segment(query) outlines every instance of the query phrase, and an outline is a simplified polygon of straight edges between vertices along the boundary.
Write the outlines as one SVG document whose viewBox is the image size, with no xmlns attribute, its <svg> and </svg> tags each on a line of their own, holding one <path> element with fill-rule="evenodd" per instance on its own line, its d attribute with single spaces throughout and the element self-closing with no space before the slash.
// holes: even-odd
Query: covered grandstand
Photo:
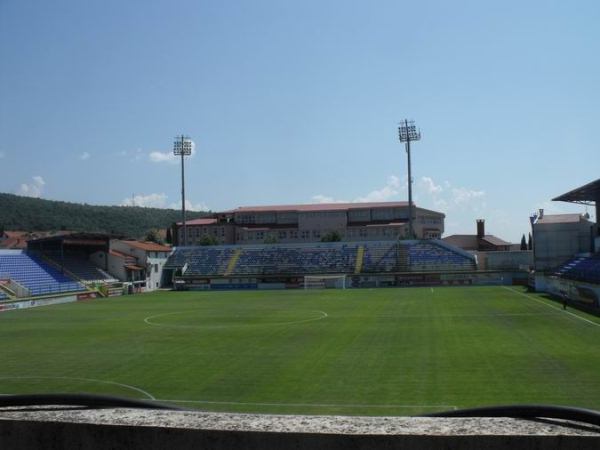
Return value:
<svg viewBox="0 0 600 450">
<path fill-rule="evenodd" d="M 33 255 L 51 265 L 61 272 L 67 274 L 83 283 L 110 283 L 119 281 L 107 272 L 106 259 L 102 268 L 90 261 L 90 255 L 98 251 L 109 252 L 111 236 L 98 233 L 73 233 L 65 235 L 54 236 L 28 241 L 28 253 Z"/>
<path fill-rule="evenodd" d="M 376 276 L 385 276 L 385 285 L 399 285 L 408 279 L 415 282 L 431 279 L 430 274 L 474 272 L 477 268 L 475 256 L 437 240 L 406 240 L 402 241 L 378 241 L 293 244 L 272 244 L 237 246 L 178 247 L 169 258 L 164 268 L 165 276 L 174 280 L 177 285 L 189 288 L 206 288 L 225 284 L 230 287 L 267 285 L 273 283 L 283 287 L 300 287 L 305 276 L 324 275 L 343 275 L 351 278 L 350 286 L 358 287 L 371 283 Z"/>
<path fill-rule="evenodd" d="M 532 278 L 532 284 L 535 289 L 568 299 L 578 305 L 595 313 L 600 313 L 600 229 L 597 224 L 588 220 L 589 215 L 565 214 L 554 224 L 557 232 L 548 237 L 544 235 L 541 240 L 539 233 L 536 233 L 536 226 L 539 221 L 533 223 L 534 229 L 534 247 L 536 266 L 536 272 Z M 579 236 L 580 245 L 577 251 L 573 251 L 564 259 L 564 252 L 557 256 L 563 257 L 561 262 L 553 267 L 540 264 L 547 255 L 539 253 L 546 251 L 545 241 L 549 242 L 555 249 L 560 250 L 567 248 L 566 243 L 575 239 L 564 231 L 571 215 L 576 217 L 570 222 L 584 224 L 586 228 L 583 236 Z M 596 221 L 600 212 L 600 179 L 592 182 L 554 198 L 553 200 L 595 206 Z"/>
</svg>

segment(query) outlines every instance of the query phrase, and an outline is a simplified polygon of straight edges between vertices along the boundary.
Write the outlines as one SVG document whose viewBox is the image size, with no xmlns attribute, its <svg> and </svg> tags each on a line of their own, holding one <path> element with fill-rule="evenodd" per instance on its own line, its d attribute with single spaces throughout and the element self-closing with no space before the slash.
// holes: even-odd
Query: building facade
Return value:
<svg viewBox="0 0 600 450">
<path fill-rule="evenodd" d="M 553 270 L 577 254 L 594 252 L 594 240 L 597 233 L 596 225 L 583 214 L 569 214 L 547 215 L 541 210 L 533 225 L 534 251 L 535 269 L 539 271 L 549 271 Z"/>
<path fill-rule="evenodd" d="M 378 203 L 341 203 L 242 207 L 214 214 L 209 217 L 186 221 L 187 245 L 198 245 L 210 238 L 220 244 L 305 243 L 318 242 L 332 233 L 337 233 L 343 241 L 392 240 L 407 238 L 409 234 L 408 220 L 409 210 L 407 202 L 382 202 Z M 413 228 L 418 239 L 439 239 L 444 231 L 445 214 L 413 206 Z M 183 229 L 180 222 L 173 226 L 174 245 L 183 244 Z"/>
<path fill-rule="evenodd" d="M 151 242 L 144 242 L 129 240 L 112 240 L 110 244 L 110 250 L 108 256 L 108 269 L 110 273 L 122 281 L 133 282 L 144 282 L 144 291 L 151 291 L 162 287 L 162 273 L 163 267 L 172 249 L 169 247 Z"/>
</svg>

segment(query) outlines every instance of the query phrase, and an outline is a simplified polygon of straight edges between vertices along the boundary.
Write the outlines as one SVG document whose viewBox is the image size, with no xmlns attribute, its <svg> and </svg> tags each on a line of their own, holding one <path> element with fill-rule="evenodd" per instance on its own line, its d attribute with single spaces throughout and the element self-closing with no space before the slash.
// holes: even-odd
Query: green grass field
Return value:
<svg viewBox="0 0 600 450">
<path fill-rule="evenodd" d="M 600 319 L 576 311 L 566 311 L 542 296 L 525 294 L 522 288 L 485 287 L 366 290 L 223 292 L 165 292 L 0 313 L 0 394 L 46 392 L 89 392 L 174 402 L 181 406 L 217 411 L 319 414 L 406 415 L 472 406 L 531 402 L 570 405 L 600 409 Z"/>
</svg>

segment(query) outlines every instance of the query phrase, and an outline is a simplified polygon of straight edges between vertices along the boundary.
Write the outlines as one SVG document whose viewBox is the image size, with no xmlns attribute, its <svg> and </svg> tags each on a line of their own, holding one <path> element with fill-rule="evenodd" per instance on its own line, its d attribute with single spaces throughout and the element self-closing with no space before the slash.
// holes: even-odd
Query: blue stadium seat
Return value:
<svg viewBox="0 0 600 450">
<path fill-rule="evenodd" d="M 0 255 L 0 274 L 6 275 L 11 279 L 28 288 L 32 296 L 42 295 L 66 292 L 84 291 L 85 287 L 76 281 L 53 268 L 37 257 L 23 252 L 2 252 Z"/>
<path fill-rule="evenodd" d="M 571 259 L 561 266 L 555 273 L 555 275 L 564 278 L 579 281 L 600 284 L 600 254 L 596 254 L 591 256 L 580 256 Z"/>
<path fill-rule="evenodd" d="M 476 269 L 475 257 L 450 246 L 433 241 L 371 241 L 361 242 L 312 243 L 308 244 L 273 244 L 240 246 L 179 247 L 169 258 L 165 266 L 166 270 L 181 268 L 188 264 L 184 275 L 189 276 L 195 275 L 208 277 L 223 276 L 235 253 L 240 252 L 236 263 L 230 268 L 229 276 L 291 275 L 318 274 L 353 274 L 357 265 L 358 248 L 363 247 L 364 251 L 361 273 L 384 273 L 404 271 L 471 271 Z"/>
</svg>

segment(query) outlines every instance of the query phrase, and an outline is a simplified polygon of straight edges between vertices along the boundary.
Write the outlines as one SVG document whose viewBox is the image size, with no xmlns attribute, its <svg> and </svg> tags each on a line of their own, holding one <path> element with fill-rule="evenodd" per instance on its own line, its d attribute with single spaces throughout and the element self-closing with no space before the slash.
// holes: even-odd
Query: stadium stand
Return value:
<svg viewBox="0 0 600 450">
<path fill-rule="evenodd" d="M 78 279 L 84 282 L 115 282 L 119 281 L 111 275 L 96 266 L 88 260 L 85 256 L 73 254 L 66 255 L 61 259 L 59 254 L 55 253 L 45 253 L 44 256 L 48 258 L 58 267 L 62 266 L 68 272 Z"/>
<path fill-rule="evenodd" d="M 237 263 L 231 275 L 249 275 L 253 274 L 274 275 L 328 273 L 350 273 L 354 270 L 356 259 L 356 254 L 358 246 L 354 243 L 338 245 L 324 244 L 294 244 L 250 247 L 242 249 Z"/>
<path fill-rule="evenodd" d="M 272 244 L 244 246 L 178 247 L 164 266 L 169 269 L 182 269 L 184 276 L 218 277 L 223 276 L 280 275 L 343 274 L 406 272 L 476 270 L 475 258 L 470 254 L 440 242 L 428 240 L 424 241 L 381 241 L 290 244 Z"/>
<path fill-rule="evenodd" d="M 559 277 L 573 280 L 586 282 L 600 284 L 600 253 L 592 256 L 579 256 L 571 259 L 558 269 L 555 275 L 559 276 Z"/>
<path fill-rule="evenodd" d="M 0 291 L 0 300 L 4 300 L 8 299 L 8 297 L 5 293 L 4 295 L 4 292 Z"/>
<path fill-rule="evenodd" d="M 411 271 L 445 271 L 468 270 L 475 270 L 475 262 L 474 258 L 467 255 L 451 249 L 446 245 L 444 246 L 434 241 L 419 241 L 408 246 L 408 264 Z"/>
<path fill-rule="evenodd" d="M 0 274 L 16 281 L 27 288 L 32 296 L 66 292 L 73 292 L 86 290 L 84 286 L 50 266 L 38 257 L 19 251 L 5 251 L 0 254 Z"/>
</svg>

